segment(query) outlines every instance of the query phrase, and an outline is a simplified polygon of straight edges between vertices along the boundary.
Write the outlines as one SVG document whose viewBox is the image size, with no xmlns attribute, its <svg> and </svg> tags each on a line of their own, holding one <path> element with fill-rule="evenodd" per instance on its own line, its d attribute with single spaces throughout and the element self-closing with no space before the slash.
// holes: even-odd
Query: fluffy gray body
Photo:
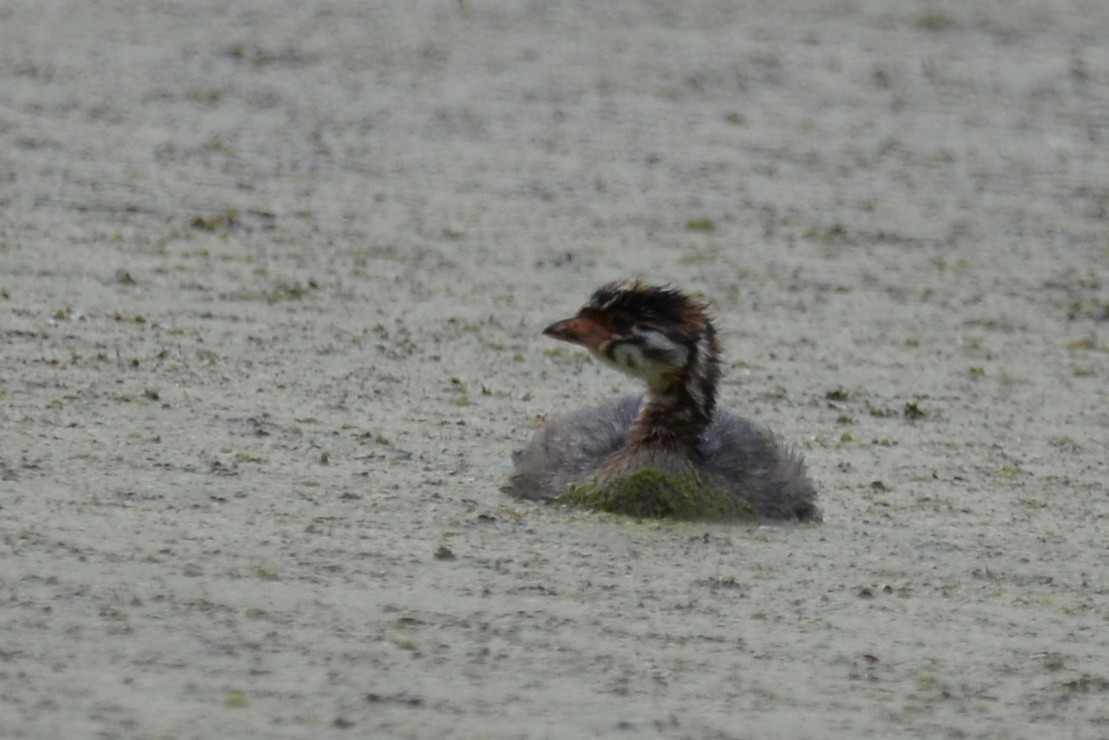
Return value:
<svg viewBox="0 0 1109 740">
<path fill-rule="evenodd" d="M 647 447 L 627 455 L 624 448 L 641 407 L 642 396 L 623 396 L 592 407 L 583 408 L 553 420 L 537 431 L 527 447 L 514 456 L 516 471 L 508 492 L 520 498 L 549 501 L 564 493 L 570 486 L 585 482 L 611 468 L 614 460 L 625 473 L 640 467 L 652 467 L 666 473 L 685 473 L 691 464 L 708 484 L 752 508 L 760 517 L 776 519 L 820 520 L 815 491 L 799 456 L 778 442 L 772 434 L 743 418 L 717 409 L 691 456 L 679 455 L 662 447 Z"/>
</svg>

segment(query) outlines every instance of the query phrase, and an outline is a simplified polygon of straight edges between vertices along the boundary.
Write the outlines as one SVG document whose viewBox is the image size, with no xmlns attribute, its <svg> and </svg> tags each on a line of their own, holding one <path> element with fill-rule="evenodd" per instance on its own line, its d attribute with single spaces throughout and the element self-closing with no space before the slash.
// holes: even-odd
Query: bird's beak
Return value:
<svg viewBox="0 0 1109 740">
<path fill-rule="evenodd" d="M 591 318 L 576 316 L 552 324 L 543 330 L 543 334 L 552 338 L 579 345 L 592 350 L 598 350 L 613 337 L 612 333 L 606 328 Z"/>
</svg>

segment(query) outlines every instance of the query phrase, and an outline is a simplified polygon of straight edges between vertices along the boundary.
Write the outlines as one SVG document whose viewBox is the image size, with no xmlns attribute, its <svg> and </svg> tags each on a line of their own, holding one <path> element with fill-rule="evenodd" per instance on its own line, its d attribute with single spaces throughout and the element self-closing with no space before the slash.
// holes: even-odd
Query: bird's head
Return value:
<svg viewBox="0 0 1109 740">
<path fill-rule="evenodd" d="M 631 280 L 610 283 L 600 287 L 573 317 L 556 322 L 543 330 L 545 335 L 585 347 L 600 360 L 630 375 L 644 380 L 652 390 L 665 391 L 678 382 L 714 386 L 718 374 L 717 363 L 718 348 L 714 329 L 703 304 L 678 290 L 667 286 L 653 286 Z"/>
</svg>

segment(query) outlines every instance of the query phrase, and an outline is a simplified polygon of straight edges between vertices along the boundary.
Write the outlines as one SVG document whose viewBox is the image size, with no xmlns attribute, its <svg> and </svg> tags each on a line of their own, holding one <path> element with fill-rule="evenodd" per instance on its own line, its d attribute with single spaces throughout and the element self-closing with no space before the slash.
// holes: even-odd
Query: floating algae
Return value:
<svg viewBox="0 0 1109 740">
<path fill-rule="evenodd" d="M 555 499 L 554 503 L 643 518 L 668 518 L 684 520 L 723 521 L 750 520 L 756 518 L 753 509 L 737 501 L 726 493 L 707 485 L 696 472 L 680 475 L 664 473 L 649 467 L 601 481 L 595 479 L 571 487 Z"/>
</svg>

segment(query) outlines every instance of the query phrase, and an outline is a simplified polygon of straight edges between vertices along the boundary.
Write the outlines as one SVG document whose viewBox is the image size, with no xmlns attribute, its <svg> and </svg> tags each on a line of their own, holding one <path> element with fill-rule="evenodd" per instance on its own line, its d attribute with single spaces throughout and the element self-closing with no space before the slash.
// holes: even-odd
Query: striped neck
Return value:
<svg viewBox="0 0 1109 740">
<path fill-rule="evenodd" d="M 660 445 L 673 449 L 691 450 L 697 447 L 703 433 L 711 422 L 715 404 L 716 385 L 719 375 L 718 345 L 712 323 L 706 321 L 702 332 L 692 341 L 685 345 L 688 350 L 688 360 L 680 371 L 654 380 L 649 384 L 625 445 L 629 447 Z"/>
</svg>

